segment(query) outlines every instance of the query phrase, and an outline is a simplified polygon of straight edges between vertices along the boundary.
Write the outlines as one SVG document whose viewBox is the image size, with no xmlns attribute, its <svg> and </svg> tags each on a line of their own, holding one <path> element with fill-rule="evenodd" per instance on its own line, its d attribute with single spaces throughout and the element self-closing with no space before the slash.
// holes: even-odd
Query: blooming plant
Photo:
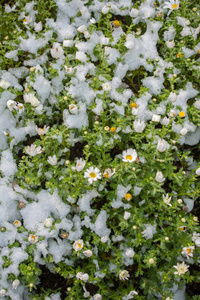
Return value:
<svg viewBox="0 0 200 300">
<path fill-rule="evenodd" d="M 0 77 L 0 222 L 0 297 L 10 300 L 33 299 L 88 299 L 92 300 L 131 299 L 147 300 L 162 299 L 182 300 L 200 294 L 194 287 L 199 283 L 200 243 L 199 213 L 200 139 L 200 43 L 199 38 L 200 28 L 199 17 L 200 5 L 196 2 L 180 0 L 95 1 L 63 0 L 29 1 L 25 0 L 11 1 L 0 3 L 1 20 L 0 47 L 1 52 Z"/>
</svg>

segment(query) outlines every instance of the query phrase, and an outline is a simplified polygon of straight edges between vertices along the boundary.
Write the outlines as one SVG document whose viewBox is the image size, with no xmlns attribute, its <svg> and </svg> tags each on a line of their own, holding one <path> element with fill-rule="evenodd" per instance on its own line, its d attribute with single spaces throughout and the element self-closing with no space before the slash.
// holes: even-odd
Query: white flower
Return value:
<svg viewBox="0 0 200 300">
<path fill-rule="evenodd" d="M 132 299 L 133 299 L 133 297 L 134 295 L 138 295 L 139 294 L 135 291 L 131 291 L 127 296 L 127 300 Z"/>
<path fill-rule="evenodd" d="M 136 40 L 134 36 L 132 34 L 128 34 L 126 37 L 126 42 L 124 44 L 125 47 L 129 49 L 133 48 L 135 44 L 135 40 Z"/>
<path fill-rule="evenodd" d="M 15 220 L 13 223 L 14 226 L 18 228 L 21 227 L 22 224 L 21 223 L 19 220 Z"/>
<path fill-rule="evenodd" d="M 200 176 L 200 167 L 198 168 L 197 168 L 195 172 L 197 176 Z"/>
<path fill-rule="evenodd" d="M 170 203 L 170 202 L 172 198 L 173 197 L 169 197 L 168 192 L 165 197 L 165 195 L 162 195 L 164 203 L 170 206 L 172 206 Z"/>
<path fill-rule="evenodd" d="M 17 109 L 17 103 L 13 100 L 8 100 L 7 102 L 7 106 L 10 111 L 14 110 L 12 109 Z"/>
<path fill-rule="evenodd" d="M 166 300 L 174 300 L 172 298 L 168 297 L 167 296 Z"/>
<path fill-rule="evenodd" d="M 81 25 L 81 26 L 77 28 L 77 31 L 80 33 L 84 33 L 87 29 L 86 25 Z"/>
<path fill-rule="evenodd" d="M 162 172 L 161 171 L 157 171 L 155 179 L 157 182 L 161 183 L 165 181 L 165 179 Z"/>
<path fill-rule="evenodd" d="M 42 153 L 42 149 L 41 146 L 37 147 L 35 146 L 37 145 L 32 144 L 31 146 L 27 146 L 25 150 L 28 155 L 33 156 L 37 155 L 38 154 Z"/>
<path fill-rule="evenodd" d="M 110 8 L 109 7 L 105 5 L 105 7 L 104 5 L 101 11 L 103 14 L 107 14 L 108 13 Z"/>
<path fill-rule="evenodd" d="M 63 43 L 63 47 L 72 47 L 74 42 L 72 41 L 74 40 L 64 40 Z"/>
<path fill-rule="evenodd" d="M 91 257 L 93 253 L 92 250 L 85 250 L 87 251 L 83 251 L 83 254 L 87 257 Z"/>
<path fill-rule="evenodd" d="M 183 247 L 183 252 L 182 250 L 181 254 L 186 256 L 188 260 L 190 257 L 193 257 L 193 250 L 196 248 L 193 246 L 189 246 L 187 247 Z"/>
<path fill-rule="evenodd" d="M 102 84 L 103 91 L 107 92 L 111 90 L 111 86 L 110 82 L 107 82 Z"/>
<path fill-rule="evenodd" d="M 34 30 L 37 32 L 41 31 L 43 26 L 42 27 L 42 22 L 41 21 L 37 23 L 35 21 L 34 24 Z"/>
<path fill-rule="evenodd" d="M 172 11 L 173 10 L 177 10 L 179 7 L 179 0 L 169 0 L 169 2 L 166 2 L 166 3 L 163 8 L 165 9 L 165 8 L 169 9 L 169 11 L 167 15 L 169 16 Z"/>
<path fill-rule="evenodd" d="M 22 103 L 18 103 L 17 106 L 19 110 L 20 115 L 24 110 L 24 105 Z"/>
<path fill-rule="evenodd" d="M 170 94 L 168 98 L 168 101 L 173 102 L 175 102 L 177 98 L 177 97 L 176 93 L 172 92 L 170 92 Z"/>
<path fill-rule="evenodd" d="M 130 276 L 129 272 L 127 270 L 123 270 L 119 272 L 119 279 L 123 281 L 128 280 Z"/>
<path fill-rule="evenodd" d="M 38 240 L 38 236 L 31 234 L 30 234 L 28 238 L 28 241 L 32 244 L 37 242 Z"/>
<path fill-rule="evenodd" d="M 95 24 L 96 22 L 95 18 L 91 18 L 90 21 L 92 24 Z"/>
<path fill-rule="evenodd" d="M 32 21 L 32 17 L 28 16 L 24 16 L 23 24 L 27 25 L 31 23 Z"/>
<path fill-rule="evenodd" d="M 180 134 L 184 136 L 187 134 L 188 130 L 186 128 L 182 128 L 180 131 Z"/>
<path fill-rule="evenodd" d="M 126 253 L 126 257 L 127 255 L 129 258 L 133 258 L 135 254 L 135 252 L 132 248 L 128 248 L 130 249 L 127 249 L 125 255 Z"/>
<path fill-rule="evenodd" d="M 126 220 L 130 218 L 131 214 L 130 212 L 125 211 L 124 216 L 124 220 Z"/>
<path fill-rule="evenodd" d="M 68 67 L 64 65 L 65 70 L 67 74 L 68 75 L 72 75 L 74 71 L 75 70 L 71 67 Z"/>
<path fill-rule="evenodd" d="M 47 162 L 53 166 L 55 166 L 57 163 L 57 159 L 56 155 L 51 156 L 53 157 L 50 156 L 48 157 Z"/>
<path fill-rule="evenodd" d="M 104 177 L 106 178 L 110 178 L 115 174 L 116 170 L 114 167 L 113 171 L 109 168 L 108 168 L 106 169 L 105 170 L 103 174 Z"/>
<path fill-rule="evenodd" d="M 134 130 L 138 133 L 142 133 L 143 131 L 146 126 L 145 122 L 140 120 L 135 120 L 134 123 Z"/>
<path fill-rule="evenodd" d="M 161 139 L 158 141 L 157 148 L 156 149 L 160 152 L 164 152 L 165 151 L 169 148 L 169 144 L 163 139 Z"/>
<path fill-rule="evenodd" d="M 87 273 L 79 272 L 76 274 L 76 278 L 79 280 L 82 280 L 84 282 L 88 281 L 89 277 L 89 275 Z"/>
<path fill-rule="evenodd" d="M 88 298 L 90 296 L 90 292 L 86 291 L 85 291 L 83 295 L 85 297 L 83 298 Z"/>
<path fill-rule="evenodd" d="M 84 36 L 86 39 L 90 38 L 90 33 L 87 31 L 84 32 Z"/>
<path fill-rule="evenodd" d="M 175 110 L 171 109 L 173 110 L 170 110 L 169 115 L 171 117 L 175 117 L 176 113 Z"/>
<path fill-rule="evenodd" d="M 168 117 L 164 117 L 161 123 L 163 124 L 161 125 L 168 126 L 169 125 L 170 119 Z"/>
<path fill-rule="evenodd" d="M 195 101 L 193 105 L 194 105 L 195 108 L 200 109 L 200 100 L 196 100 L 198 101 Z"/>
<path fill-rule="evenodd" d="M 101 236 L 101 241 L 102 243 L 106 243 L 108 241 L 108 237 L 107 236 L 103 236 L 102 238 Z"/>
<path fill-rule="evenodd" d="M 175 44 L 174 40 L 170 41 L 166 41 L 166 44 L 168 48 L 172 49 L 175 45 Z"/>
<path fill-rule="evenodd" d="M 76 164 L 76 166 L 74 167 L 71 168 L 79 172 L 82 171 L 85 166 L 86 162 L 86 161 L 81 158 L 79 159 L 77 159 Z"/>
<path fill-rule="evenodd" d="M 189 266 L 185 264 L 185 262 L 180 263 L 182 264 L 177 263 L 177 266 L 174 266 L 175 269 L 177 269 L 177 271 L 173 273 L 179 275 L 185 274 L 188 270 Z"/>
<path fill-rule="evenodd" d="M 53 222 L 53 220 L 51 218 L 47 218 L 44 223 L 45 228 L 46 227 L 49 228 L 52 226 Z"/>
<path fill-rule="evenodd" d="M 149 259 L 149 264 L 153 264 L 154 263 L 154 259 L 152 258 Z"/>
<path fill-rule="evenodd" d="M 62 54 L 63 56 L 63 49 L 59 43 L 55 42 L 53 43 L 53 47 L 50 51 L 53 58 L 59 58 Z"/>
<path fill-rule="evenodd" d="M 13 289 L 17 289 L 18 285 L 19 287 L 20 281 L 17 279 L 15 279 L 12 283 L 12 285 Z"/>
<path fill-rule="evenodd" d="M 200 247 L 200 237 L 198 237 L 195 239 L 195 243 L 197 247 Z"/>
<path fill-rule="evenodd" d="M 152 121 L 155 122 L 160 122 L 161 116 L 159 115 L 153 114 L 152 117 Z"/>
<path fill-rule="evenodd" d="M 42 135 L 46 134 L 48 130 L 50 128 L 48 125 L 48 128 L 45 124 L 43 128 L 38 128 L 36 124 L 35 129 L 38 134 L 38 135 Z"/>
<path fill-rule="evenodd" d="M 75 116 L 78 112 L 78 108 L 77 105 L 73 104 L 70 104 L 69 106 L 69 110 L 71 114 L 75 114 Z"/>
<path fill-rule="evenodd" d="M 122 161 L 127 162 L 134 162 L 137 158 L 137 153 L 135 149 L 130 148 L 128 149 L 123 151 L 122 154 Z"/>
<path fill-rule="evenodd" d="M 5 289 L 1 289 L 0 292 L 0 296 L 3 296 L 3 298 L 6 294 L 6 290 Z"/>
<path fill-rule="evenodd" d="M 76 241 L 75 241 L 73 245 L 73 249 L 76 251 L 80 251 L 83 247 L 83 241 L 84 240 L 80 239 Z"/>
<path fill-rule="evenodd" d="M 0 83 L 0 87 L 4 89 L 7 89 L 10 85 L 10 83 L 4 80 L 1 80 Z"/>
<path fill-rule="evenodd" d="M 101 179 L 101 175 L 100 171 L 97 167 L 93 168 L 95 167 L 88 167 L 90 168 L 86 170 L 84 174 L 84 178 L 88 178 L 89 183 L 92 184 L 94 180 L 95 181 L 99 179 Z"/>
<path fill-rule="evenodd" d="M 102 298 L 103 297 L 99 294 L 95 294 L 93 297 L 94 300 L 101 300 Z"/>
<path fill-rule="evenodd" d="M 193 241 L 194 243 L 197 239 L 198 237 L 199 239 L 200 234 L 195 232 L 193 232 L 192 242 Z M 200 239 L 199 240 L 200 242 Z"/>
<path fill-rule="evenodd" d="M 39 105 L 40 101 L 35 97 L 33 93 L 28 93 L 30 94 L 24 94 L 24 95 L 23 97 L 25 102 L 27 103 L 31 103 L 31 105 L 35 107 Z"/>
</svg>

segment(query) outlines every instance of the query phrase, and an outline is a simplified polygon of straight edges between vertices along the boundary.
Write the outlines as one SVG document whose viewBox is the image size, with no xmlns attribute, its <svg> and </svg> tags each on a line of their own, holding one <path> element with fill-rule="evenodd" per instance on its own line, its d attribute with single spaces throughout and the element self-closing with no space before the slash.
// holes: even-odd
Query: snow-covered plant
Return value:
<svg viewBox="0 0 200 300">
<path fill-rule="evenodd" d="M 13 300 L 30 299 L 88 299 L 92 300 L 115 299 L 137 299 L 141 300 L 166 299 L 183 300 L 188 289 L 199 280 L 200 229 L 199 222 L 200 160 L 199 155 L 200 127 L 200 32 L 199 15 L 200 5 L 191 1 L 178 0 L 108 1 L 55 0 L 37 1 L 17 0 L 0 5 L 1 18 L 0 47 L 1 51 L 0 78 L 0 176 L 0 297 Z"/>
</svg>

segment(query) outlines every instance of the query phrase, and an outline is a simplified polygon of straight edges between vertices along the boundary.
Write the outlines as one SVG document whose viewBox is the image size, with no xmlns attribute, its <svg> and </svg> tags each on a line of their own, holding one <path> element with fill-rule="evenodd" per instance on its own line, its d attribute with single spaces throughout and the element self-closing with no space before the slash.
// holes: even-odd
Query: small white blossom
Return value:
<svg viewBox="0 0 200 300">
<path fill-rule="evenodd" d="M 170 202 L 172 198 L 173 197 L 169 197 L 168 192 L 165 197 L 165 195 L 162 195 L 164 203 L 170 206 L 172 206 L 170 203 Z"/>
<path fill-rule="evenodd" d="M 32 144 L 31 146 L 27 146 L 25 150 L 28 155 L 33 156 L 37 155 L 38 154 L 42 153 L 42 149 L 41 146 L 36 147 L 36 145 Z"/>
<path fill-rule="evenodd" d="M 179 0 L 169 0 L 168 2 L 164 2 L 166 3 L 163 8 L 165 9 L 165 8 L 169 9 L 169 11 L 167 15 L 169 16 L 170 14 L 173 10 L 177 10 L 179 7 Z"/>
<path fill-rule="evenodd" d="M 84 174 L 84 178 L 88 178 L 88 181 L 91 185 L 94 181 L 98 181 L 96 180 L 101 179 L 101 175 L 100 171 L 97 167 L 93 168 L 95 167 L 88 167 L 90 168 L 86 170 Z"/>
<path fill-rule="evenodd" d="M 93 253 L 92 250 L 85 250 L 87 251 L 83 251 L 83 254 L 87 257 L 91 257 Z"/>
<path fill-rule="evenodd" d="M 45 228 L 46 227 L 49 228 L 52 226 L 53 222 L 53 220 L 51 218 L 47 218 L 44 223 Z"/>
<path fill-rule="evenodd" d="M 119 279 L 123 281 L 128 280 L 130 276 L 129 272 L 127 270 L 123 270 L 119 272 Z"/>
<path fill-rule="evenodd" d="M 71 104 L 70 103 L 69 108 L 70 113 L 76 115 L 78 113 L 78 109 L 77 105 L 73 104 Z"/>
<path fill-rule="evenodd" d="M 50 51 L 53 58 L 58 58 L 62 55 L 63 55 L 64 52 L 63 49 L 59 43 L 55 42 L 53 44 L 53 49 L 52 47 Z"/>
<path fill-rule="evenodd" d="M 182 264 L 177 263 L 177 265 L 173 267 L 178 270 L 175 272 L 174 273 L 174 274 L 181 275 L 185 274 L 188 270 L 189 266 L 185 264 L 185 262 L 180 263 Z"/>
<path fill-rule="evenodd" d="M 65 64 L 64 66 L 65 70 L 67 74 L 68 75 L 72 75 L 74 71 L 75 70 L 71 67 L 67 67 Z"/>
<path fill-rule="evenodd" d="M 17 105 L 20 115 L 23 111 L 24 113 L 24 105 L 22 103 L 18 103 Z"/>
<path fill-rule="evenodd" d="M 82 280 L 83 282 L 87 282 L 89 278 L 89 275 L 87 273 L 79 272 L 76 274 L 76 278 L 79 280 Z"/>
<path fill-rule="evenodd" d="M 161 183 L 165 181 L 165 179 L 162 172 L 161 171 L 157 171 L 155 179 L 157 182 Z"/>
<path fill-rule="evenodd" d="M 80 33 L 84 33 L 87 29 L 86 25 L 81 25 L 81 26 L 77 28 L 77 31 Z"/>
<path fill-rule="evenodd" d="M 134 107 L 132 109 L 132 115 L 137 116 L 138 114 L 138 108 Z"/>
<path fill-rule="evenodd" d="M 79 159 L 77 159 L 76 164 L 76 166 L 74 167 L 71 168 L 79 172 L 82 171 L 85 166 L 86 162 L 86 161 L 81 158 Z"/>
<path fill-rule="evenodd" d="M 45 124 L 43 128 L 38 128 L 36 124 L 35 129 L 38 134 L 39 135 L 43 135 L 47 133 L 49 128 L 50 128 L 48 125 L 48 128 Z"/>
<path fill-rule="evenodd" d="M 85 297 L 83 298 L 87 298 L 90 297 L 90 293 L 91 292 L 85 291 L 83 295 Z"/>
<path fill-rule="evenodd" d="M 36 243 L 38 240 L 38 236 L 31 234 L 30 234 L 28 238 L 28 241 L 32 244 Z"/>
<path fill-rule="evenodd" d="M 19 220 L 15 220 L 13 223 L 14 226 L 18 228 L 21 227 L 22 224 L 21 223 Z"/>
<path fill-rule="evenodd" d="M 103 91 L 107 92 L 111 90 L 111 86 L 110 82 L 107 82 L 102 84 Z"/>
<path fill-rule="evenodd" d="M 90 38 L 91 35 L 90 34 L 87 30 L 84 32 L 84 36 L 86 39 Z"/>
<path fill-rule="evenodd" d="M 195 243 L 197 247 L 200 247 L 200 237 L 198 237 L 195 239 Z"/>
<path fill-rule="evenodd" d="M 160 122 L 161 116 L 159 115 L 153 114 L 152 117 L 152 121 L 155 122 Z"/>
<path fill-rule="evenodd" d="M 17 279 L 15 279 L 12 283 L 12 285 L 13 289 L 17 289 L 18 285 L 19 287 L 20 281 Z"/>
<path fill-rule="evenodd" d="M 0 292 L 0 296 L 4 297 L 6 294 L 6 290 L 5 289 L 1 289 Z"/>
<path fill-rule="evenodd" d="M 94 300 L 101 300 L 102 298 L 103 297 L 99 294 L 95 294 L 93 297 Z"/>
<path fill-rule="evenodd" d="M 168 117 L 164 117 L 161 123 L 162 125 L 167 126 L 169 125 L 170 119 Z"/>
<path fill-rule="evenodd" d="M 101 35 L 99 41 L 101 45 L 108 45 L 110 40 L 110 39 L 106 37 L 103 35 Z"/>
<path fill-rule="evenodd" d="M 176 101 L 177 97 L 176 93 L 172 92 L 170 92 L 170 94 L 168 98 L 168 101 L 172 102 L 172 103 Z"/>
<path fill-rule="evenodd" d="M 198 168 L 197 168 L 195 172 L 197 176 L 200 176 L 200 167 Z"/>
<path fill-rule="evenodd" d="M 193 257 L 193 250 L 196 248 L 193 246 L 189 246 L 187 247 L 183 247 L 183 252 L 182 250 L 181 254 L 186 256 L 188 260 L 190 257 Z"/>
<path fill-rule="evenodd" d="M 137 158 L 137 153 L 135 149 L 130 148 L 128 149 L 123 151 L 122 154 L 122 161 L 127 162 L 134 162 Z"/>
<path fill-rule="evenodd" d="M 80 239 L 76 241 L 75 241 L 73 245 L 73 249 L 76 251 L 80 251 L 83 247 L 83 241 L 84 240 Z"/>
<path fill-rule="evenodd" d="M 105 7 L 104 5 L 101 11 L 103 14 L 107 14 L 108 13 L 110 8 L 109 7 L 105 5 Z"/>
<path fill-rule="evenodd" d="M 141 120 L 135 120 L 134 123 L 134 130 L 138 133 L 142 133 L 144 129 L 146 126 L 145 122 Z"/>
<path fill-rule="evenodd" d="M 198 238 L 199 238 L 200 234 L 195 232 L 193 232 L 192 242 L 193 241 L 194 243 L 197 239 Z M 200 239 L 199 239 L 199 240 L 200 240 Z"/>
<path fill-rule="evenodd" d="M 102 243 L 106 243 L 108 241 L 108 237 L 107 236 L 103 236 L 102 238 L 101 236 L 101 241 Z"/>
<path fill-rule="evenodd" d="M 24 16 L 23 23 L 25 25 L 27 25 L 31 23 L 32 21 L 32 17 L 28 16 Z"/>
<path fill-rule="evenodd" d="M 8 100 L 7 102 L 7 106 L 10 111 L 14 110 L 12 109 L 17 109 L 17 103 L 13 100 Z"/>
<path fill-rule="evenodd" d="M 39 105 L 40 101 L 35 97 L 33 93 L 28 93 L 30 94 L 24 94 L 23 97 L 25 102 L 27 103 L 31 103 L 32 106 L 35 107 Z"/>
<path fill-rule="evenodd" d="M 160 152 L 164 152 L 165 151 L 169 148 L 169 144 L 163 139 L 161 139 L 158 141 L 157 148 L 156 149 Z"/>
<path fill-rule="evenodd" d="M 53 166 L 55 166 L 57 163 L 57 159 L 56 155 L 51 156 L 53 157 L 50 156 L 48 157 L 47 162 Z"/>
<path fill-rule="evenodd" d="M 128 248 L 130 249 L 127 249 L 125 253 L 127 257 L 128 256 L 129 258 L 133 258 L 135 254 L 135 252 L 132 248 Z"/>
<path fill-rule="evenodd" d="M 4 80 L 1 80 L 0 83 L 0 87 L 4 89 L 7 89 L 10 85 L 10 83 Z"/>
<path fill-rule="evenodd" d="M 110 178 L 115 174 L 116 170 L 114 167 L 113 171 L 109 168 L 108 168 L 106 169 L 105 170 L 103 174 L 104 177 L 106 178 Z"/>
<path fill-rule="evenodd" d="M 133 8 L 132 8 L 130 12 L 130 16 L 134 18 L 138 17 L 139 12 L 138 11 L 137 9 Z"/>
</svg>

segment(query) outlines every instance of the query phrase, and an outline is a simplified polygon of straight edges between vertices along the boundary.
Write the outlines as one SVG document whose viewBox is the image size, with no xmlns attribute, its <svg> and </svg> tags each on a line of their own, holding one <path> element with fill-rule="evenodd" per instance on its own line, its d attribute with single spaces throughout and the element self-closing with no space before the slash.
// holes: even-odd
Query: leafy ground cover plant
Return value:
<svg viewBox="0 0 200 300">
<path fill-rule="evenodd" d="M 199 221 L 200 163 L 199 159 L 200 121 L 199 73 L 200 43 L 199 5 L 188 1 L 107 1 L 53 0 L 33 2 L 20 0 L 16 3 L 11 1 L 1 5 L 1 33 L 0 106 L 1 110 L 0 213 L 1 226 L 0 237 L 0 296 L 9 299 L 88 299 L 92 300 L 111 299 L 158 299 L 177 300 L 198 298 L 199 269 L 200 237 Z"/>
</svg>

